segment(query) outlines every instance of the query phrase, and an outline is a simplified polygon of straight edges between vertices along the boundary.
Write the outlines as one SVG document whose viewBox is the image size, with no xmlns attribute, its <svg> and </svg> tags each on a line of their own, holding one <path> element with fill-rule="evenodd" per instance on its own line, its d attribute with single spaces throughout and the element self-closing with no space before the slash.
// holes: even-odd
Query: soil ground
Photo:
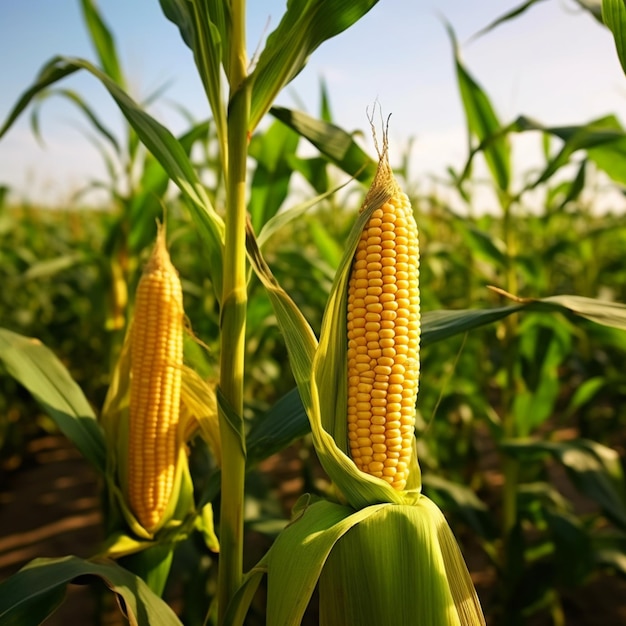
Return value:
<svg viewBox="0 0 626 626">
<path fill-rule="evenodd" d="M 17 470 L 8 472 L 5 465 L 0 483 L 0 581 L 4 580 L 33 558 L 73 555 L 88 557 L 95 553 L 102 538 L 98 479 L 94 472 L 62 436 L 48 436 L 33 440 L 29 445 L 24 461 Z M 609 576 L 600 578 L 564 597 L 565 626 L 624 626 L 626 622 L 626 581 Z M 66 602 L 47 622 L 46 626 L 82 625 L 87 626 L 115 626 L 126 623 L 115 606 L 100 607 L 96 595 L 91 587 L 70 585 Z M 496 578 L 479 547 L 467 544 L 465 555 L 480 596 L 487 603 Z M 288 501 L 298 490 L 298 467 L 293 458 L 273 457 L 265 465 L 286 491 L 282 494 Z M 531 626 L 548 626 L 549 622 L 534 620 Z M 316 618 L 311 614 L 309 624 L 315 624 Z"/>
</svg>

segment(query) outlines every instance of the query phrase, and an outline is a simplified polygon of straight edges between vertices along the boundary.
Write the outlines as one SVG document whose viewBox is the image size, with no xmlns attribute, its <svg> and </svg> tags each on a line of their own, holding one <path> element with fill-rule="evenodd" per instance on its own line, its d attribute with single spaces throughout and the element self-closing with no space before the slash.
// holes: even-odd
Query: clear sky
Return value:
<svg viewBox="0 0 626 626">
<path fill-rule="evenodd" d="M 319 79 L 327 80 L 335 122 L 349 130 L 367 129 L 366 108 L 377 98 L 386 113 L 392 113 L 391 150 L 399 156 L 410 136 L 415 138 L 412 156 L 414 179 L 426 187 L 429 175 L 443 176 L 447 165 L 459 168 L 466 154 L 465 126 L 454 74 L 451 47 L 440 16 L 444 16 L 456 30 L 467 67 L 489 94 L 502 120 L 507 123 L 522 113 L 549 125 L 578 124 L 611 112 L 625 121 L 626 80 L 618 63 L 610 33 L 579 8 L 573 0 L 546 0 L 535 5 L 524 15 L 471 42 L 469 37 L 500 15 L 520 4 L 522 0 L 381 0 L 358 24 L 321 46 L 312 56 L 309 64 L 278 100 L 282 105 L 296 107 L 297 100 L 314 115 L 319 109 Z M 184 45 L 175 27 L 162 14 L 157 0 L 100 0 L 99 6 L 115 36 L 124 67 L 136 97 L 144 97 L 166 82 L 170 88 L 151 111 L 174 132 L 181 132 L 187 124 L 170 103 L 180 103 L 201 120 L 209 114 L 189 50 Z M 90 129 L 70 105 L 57 98 L 46 103 L 41 119 L 45 148 L 32 138 L 28 111 L 0 142 L 0 184 L 10 185 L 15 197 L 49 204 L 62 203 L 89 178 L 105 176 L 100 156 L 84 134 Z M 5 0 L 0 3 L 0 119 L 4 119 L 22 91 L 29 85 L 44 62 L 56 54 L 95 58 L 81 20 L 78 0 Z M 248 42 L 251 53 L 267 31 L 278 25 L 286 0 L 249 0 Z M 120 128 L 120 115 L 104 90 L 86 73 L 67 78 L 61 85 L 79 91 L 113 128 Z M 538 144 L 537 138 L 515 139 L 518 172 L 530 166 Z"/>
</svg>

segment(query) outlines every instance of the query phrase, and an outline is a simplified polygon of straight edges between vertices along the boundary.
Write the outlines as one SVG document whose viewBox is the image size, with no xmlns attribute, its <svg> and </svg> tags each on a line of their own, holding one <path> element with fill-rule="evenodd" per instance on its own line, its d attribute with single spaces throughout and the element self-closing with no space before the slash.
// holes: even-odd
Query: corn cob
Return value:
<svg viewBox="0 0 626 626">
<path fill-rule="evenodd" d="M 131 341 L 130 417 L 128 450 L 128 493 L 131 509 L 141 525 L 150 532 L 159 524 L 170 498 L 174 482 L 178 452 L 178 425 L 179 421 L 183 348 L 183 309 L 181 284 L 166 247 L 164 228 L 159 228 L 155 247 L 144 270 L 137 289 Z"/>
<path fill-rule="evenodd" d="M 348 362 L 348 435 L 352 459 L 360 470 L 384 480 L 397 490 L 403 490 L 406 484 L 414 437 L 415 409 L 419 375 L 419 338 L 420 334 L 419 263 L 418 231 L 408 197 L 399 189 L 384 155 L 373 187 L 385 183 L 392 193 L 383 205 L 372 213 L 361 235 L 353 261 L 349 281 L 347 310 Z"/>
</svg>

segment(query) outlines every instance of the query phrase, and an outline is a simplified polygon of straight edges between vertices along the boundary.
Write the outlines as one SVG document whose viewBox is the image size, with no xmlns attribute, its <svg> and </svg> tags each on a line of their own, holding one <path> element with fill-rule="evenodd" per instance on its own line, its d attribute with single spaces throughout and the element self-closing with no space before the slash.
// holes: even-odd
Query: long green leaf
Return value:
<svg viewBox="0 0 626 626">
<path fill-rule="evenodd" d="M 455 34 L 449 24 L 447 28 L 453 47 L 458 85 L 463 104 L 470 137 L 476 137 L 479 143 L 489 139 L 483 150 L 486 162 L 497 188 L 504 193 L 508 192 L 511 180 L 511 148 L 506 134 L 501 134 L 502 126 L 486 93 L 469 73 L 461 61 L 458 45 Z"/>
<path fill-rule="evenodd" d="M 489 32 L 504 23 L 518 17 L 534 5 L 544 0 L 527 0 L 527 1 L 517 6 L 493 21 L 473 36 L 472 39 L 477 38 Z"/>
<path fill-rule="evenodd" d="M 59 428 L 76 446 L 83 455 L 88 460 L 103 474 L 105 473 L 105 440 L 91 407 L 78 386 L 71 377 L 65 368 L 51 351 L 37 340 L 20 335 L 6 329 L 0 328 L 0 359 L 4 364 L 9 374 L 29 390 L 42 409 L 51 416 Z"/>
<path fill-rule="evenodd" d="M 310 432 L 308 416 L 298 390 L 294 388 L 276 403 L 251 430 L 247 437 L 248 455 L 248 464 L 253 465 L 282 449 L 294 441 Z M 511 314 L 527 309 L 534 310 L 533 305 L 541 307 L 541 300 L 539 304 L 530 302 L 501 308 L 449 311 L 433 311 L 422 314 L 422 346 L 426 347 L 434 343 L 502 319 Z M 557 297 L 557 305 L 546 299 L 541 310 L 576 314 L 601 324 L 626 329 L 626 309 L 623 305 L 569 296 Z M 307 355 L 305 361 L 312 357 L 313 345 L 304 351 Z"/>
<path fill-rule="evenodd" d="M 246 438 L 247 456 L 247 465 L 251 466 L 280 451 L 298 439 L 303 437 L 310 432 L 310 428 L 306 412 L 297 387 L 280 398 L 273 407 L 259 419 L 255 420 Z"/>
<path fill-rule="evenodd" d="M 502 319 L 515 312 L 524 311 L 559 312 L 585 318 L 599 324 L 616 328 L 626 331 L 626 305 L 619 303 L 571 295 L 561 295 L 538 299 L 527 299 L 512 305 L 498 308 L 433 311 L 424 313 L 422 317 L 422 344 L 426 345 L 473 329 Z"/>
<path fill-rule="evenodd" d="M 39 109 L 42 103 L 48 98 L 52 96 L 57 95 L 67 98 L 70 102 L 74 103 L 87 118 L 100 135 L 106 139 L 117 154 L 120 154 L 120 146 L 115 136 L 99 118 L 94 111 L 79 94 L 72 90 L 66 89 L 53 90 L 45 91 L 39 94 L 37 105 L 33 110 L 31 117 L 31 126 L 37 138 L 41 139 L 39 119 Z"/>
<path fill-rule="evenodd" d="M 125 86 L 125 82 L 124 77 L 118 57 L 114 38 L 110 30 L 107 26 L 98 9 L 96 3 L 92 0 L 81 0 L 81 6 L 84 20 L 90 34 L 92 43 L 96 52 L 103 70 L 109 76 L 117 83 L 121 86 Z"/>
<path fill-rule="evenodd" d="M 270 113 L 312 143 L 332 163 L 351 176 L 360 181 L 367 182 L 371 181 L 376 171 L 377 163 L 362 150 L 351 135 L 344 130 L 328 122 L 311 117 L 305 113 L 275 106 L 271 108 Z"/>
<path fill-rule="evenodd" d="M 602 20 L 611 31 L 614 37 L 616 49 L 623 70 L 626 75 L 626 5 L 623 0 L 602 0 Z"/>
<path fill-rule="evenodd" d="M 279 92 L 303 69 L 311 53 L 325 41 L 337 35 L 355 23 L 376 4 L 378 0 L 292 0 L 287 3 L 287 9 L 279 25 L 269 36 L 257 64 L 250 77 L 253 84 L 249 131 L 253 131 L 270 108 Z"/>
<path fill-rule="evenodd" d="M 150 590 L 142 580 L 114 563 L 105 561 L 90 561 L 71 556 L 58 559 L 36 559 L 30 563 L 17 573 L 0 584 L 0 623 L 7 626 L 27 626 L 39 624 L 59 605 L 67 585 L 78 580 L 82 583 L 87 582 L 92 577 L 98 578 L 119 597 L 131 625 L 138 626 L 149 624 L 153 626 L 182 626 L 180 622 L 170 607 Z"/>
<path fill-rule="evenodd" d="M 54 57 L 43 67 L 34 84 L 24 92 L 9 115 L 0 132 L 0 137 L 7 131 L 20 114 L 28 105 L 34 96 L 53 83 L 81 69 L 88 71 L 100 81 L 116 102 L 122 112 L 143 143 L 160 163 L 174 183 L 179 187 L 188 204 L 197 227 L 204 240 L 211 262 L 209 271 L 216 294 L 221 295 L 224 226 L 223 221 L 214 209 L 205 188 L 200 181 L 185 149 L 167 129 L 151 116 L 108 76 L 87 61 L 78 58 Z"/>
<path fill-rule="evenodd" d="M 288 350 L 291 368 L 298 387 L 303 404 L 309 410 L 312 404 L 310 384 L 312 363 L 318 343 L 311 327 L 295 303 L 278 283 L 262 255 L 257 243 L 252 226 L 248 223 L 246 234 L 246 242 L 248 257 L 257 276 L 266 289 L 274 310 Z"/>
<path fill-rule="evenodd" d="M 519 116 L 510 129 L 519 132 L 538 130 L 560 138 L 564 143 L 559 152 L 551 158 L 543 172 L 535 179 L 529 187 L 533 188 L 546 181 L 562 167 L 569 163 L 572 155 L 579 150 L 585 150 L 590 160 L 617 182 L 626 185 L 626 170 L 623 166 L 623 162 L 626 157 L 626 133 L 615 116 L 610 115 L 591 121 L 584 125 L 565 127 L 546 127 L 524 116 Z"/>
<path fill-rule="evenodd" d="M 327 198 L 333 195 L 351 181 L 348 181 L 317 196 L 299 204 L 291 207 L 276 214 L 265 223 L 258 236 L 258 245 L 262 248 L 271 236 L 278 232 L 282 228 L 294 220 L 298 218 Z"/>
</svg>

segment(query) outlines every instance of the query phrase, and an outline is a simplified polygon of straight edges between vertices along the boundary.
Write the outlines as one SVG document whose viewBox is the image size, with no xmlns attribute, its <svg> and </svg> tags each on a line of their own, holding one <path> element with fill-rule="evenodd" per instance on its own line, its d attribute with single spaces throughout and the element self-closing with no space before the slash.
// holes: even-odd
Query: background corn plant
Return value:
<svg viewBox="0 0 626 626">
<path fill-rule="evenodd" d="M 546 127 L 522 116 L 507 125 L 498 118 L 486 94 L 465 66 L 450 30 L 471 151 L 465 170 L 450 173 L 450 184 L 469 211 L 462 217 L 438 198 L 417 193 L 413 199 L 422 236 L 423 375 L 419 400 L 419 450 L 426 492 L 448 513 L 463 545 L 480 545 L 500 586 L 484 600 L 494 623 L 524 623 L 532 613 L 547 613 L 554 624 L 564 623 L 568 592 L 608 570 L 624 576 L 625 485 L 619 451 L 623 451 L 622 373 L 624 313 L 621 306 L 581 297 L 626 301 L 623 284 L 623 217 L 595 215 L 585 194 L 597 170 L 603 170 L 619 185 L 623 185 L 624 132 L 613 115 L 571 128 Z M 365 182 L 371 177 L 375 163 L 360 150 L 349 134 L 333 126 L 327 94 L 319 118 L 279 108 L 271 109 L 276 122 L 252 135 L 249 212 L 267 262 L 316 331 L 359 199 L 342 190 L 325 198 L 336 186 L 330 164 Z M 96 304 L 102 293 L 102 273 L 88 253 L 95 241 L 111 259 L 115 248 L 104 243 L 120 232 L 120 222 L 108 213 L 86 221 L 78 211 L 68 222 L 33 209 L 3 207 L 3 273 L 20 300 L 5 303 L 5 327 L 40 338 L 68 361 L 71 372 L 95 406 L 100 406 L 108 372 L 81 365 L 103 362 L 93 355 L 107 355 L 106 318 Z M 220 256 L 215 253 L 220 236 L 210 209 L 224 203 L 224 163 L 211 158 L 228 143 L 222 87 L 204 80 L 214 114 L 202 163 L 190 165 L 184 141 L 177 141 L 122 93 L 123 81 L 111 68 L 114 51 L 100 53 L 100 69 L 81 61 L 59 59 L 48 65 L 37 84 L 17 106 L 16 114 L 54 81 L 82 67 L 101 78 L 129 120 L 129 130 L 144 141 L 157 161 L 161 188 L 167 174 L 183 191 L 168 204 L 174 261 L 186 281 L 186 310 L 196 333 L 213 349 L 213 358 L 200 357 L 196 366 L 214 370 L 219 349 Z M 248 285 L 245 339 L 244 407 L 250 504 L 255 504 L 246 524 L 271 536 L 285 517 L 263 488 L 255 489 L 258 462 L 306 435 L 309 426 L 293 384 L 283 339 L 277 330 L 264 286 L 253 276 Z M 33 368 L 35 362 L 56 363 L 45 350 L 6 332 L 1 354 L 10 373 L 36 396 L 62 429 L 97 466 L 104 454 L 88 408 L 62 368 L 65 392 L 54 397 Z M 29 589 L 31 615 L 50 611 L 67 581 L 87 572 L 112 580 L 126 572 L 71 560 L 46 564 L 46 580 L 55 583 L 44 595 Z M 271 104 L 271 93 L 290 78 L 272 71 L 287 58 L 278 36 L 268 41 L 267 59 L 258 65 L 258 99 L 251 101 L 252 129 Z M 519 184 L 510 156 L 516 133 L 535 132 L 545 145 L 546 165 Z M 15 417 L 25 410 L 13 381 L 4 377 L 7 422 L 3 425 L 3 450 L 20 453 L 20 438 L 32 433 L 32 422 Z M 224 15 L 192 15 L 186 3 L 162 3 L 188 44 L 207 43 L 201 21 L 209 19 L 219 31 Z M 500 216 L 483 216 L 475 211 L 473 161 L 484 157 L 502 208 Z M 197 555 L 191 559 L 210 582 L 185 608 L 185 623 L 201 623 L 211 601 L 215 568 L 200 565 Z M 308 201 L 281 214 L 293 172 L 303 174 L 321 205 L 312 213 Z M 218 493 L 201 445 L 193 451 L 201 502 Z M 146 245 L 157 206 L 136 212 L 142 226 L 127 222 L 128 234 Z M 3 584 L 4 603 L 21 593 L 40 564 Z M 624 15 L 619 2 L 605 2 L 605 20 L 615 33 L 623 32 Z M 307 456 L 302 470 L 307 490 L 324 493 L 324 484 L 312 479 L 316 466 Z M 109 32 L 91 3 L 81 3 L 92 32 Z M 131 607 L 142 601 L 159 612 L 163 606 L 141 590 L 124 597 Z M 225 61 L 225 47 L 195 58 L 200 68 Z M 302 159 L 296 153 L 302 136 L 320 150 L 318 158 Z M 526 195 L 532 190 L 544 197 L 542 214 L 527 210 Z M 200 169 L 210 168 L 218 182 L 208 192 L 197 182 Z M 490 284 L 528 300 L 515 301 L 485 288 Z M 46 272 L 54 272 L 56 289 L 40 288 Z M 89 272 L 75 270 L 76 259 L 88 259 Z M 82 415 L 88 425 L 77 433 L 75 415 Z M 338 213 L 337 204 L 349 204 L 353 214 Z M 580 493 L 593 505 L 580 511 Z M 43 416 L 38 426 L 52 428 Z M 76 340 L 76 328 L 88 341 Z M 306 41 L 311 50 L 319 40 Z"/>
</svg>

